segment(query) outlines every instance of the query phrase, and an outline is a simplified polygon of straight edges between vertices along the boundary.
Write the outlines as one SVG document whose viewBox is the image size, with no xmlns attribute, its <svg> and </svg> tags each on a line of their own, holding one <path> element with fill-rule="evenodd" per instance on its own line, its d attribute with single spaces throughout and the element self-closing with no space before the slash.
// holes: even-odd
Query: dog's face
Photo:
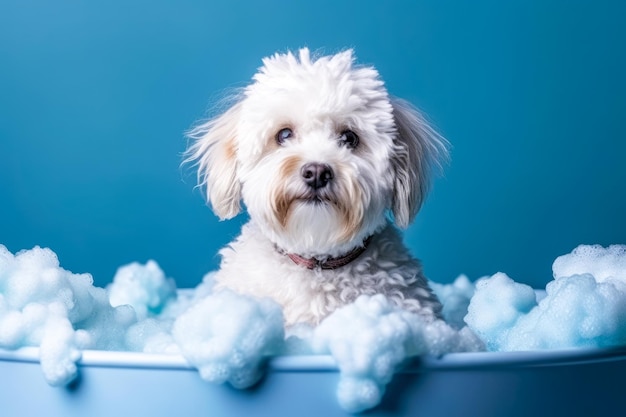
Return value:
<svg viewBox="0 0 626 417">
<path fill-rule="evenodd" d="M 391 211 L 397 224 L 406 227 L 418 211 L 427 188 L 430 166 L 445 154 L 445 143 L 406 102 L 391 101 L 375 69 L 367 67 L 354 67 L 351 51 L 311 60 L 308 50 L 302 49 L 297 59 L 292 53 L 265 58 L 263 66 L 235 104 L 224 114 L 196 128 L 191 135 L 197 140 L 190 149 L 190 159 L 198 162 L 200 183 L 207 185 L 207 193 L 215 212 L 222 218 L 229 218 L 240 212 L 240 200 L 244 202 L 250 216 L 270 240 L 284 250 L 306 256 L 336 256 L 353 248 L 386 223 L 386 213 Z"/>
</svg>

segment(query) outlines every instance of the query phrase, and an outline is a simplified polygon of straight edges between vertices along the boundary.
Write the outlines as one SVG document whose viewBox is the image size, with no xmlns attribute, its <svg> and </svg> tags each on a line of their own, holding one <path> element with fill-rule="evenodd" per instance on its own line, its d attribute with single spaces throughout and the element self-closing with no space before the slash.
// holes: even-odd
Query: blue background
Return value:
<svg viewBox="0 0 626 417">
<path fill-rule="evenodd" d="M 236 236 L 245 216 L 219 223 L 195 188 L 194 174 L 179 168 L 186 141 L 183 133 L 207 112 L 225 89 L 245 85 L 266 55 L 304 46 L 332 53 L 348 47 L 355 47 L 359 62 L 377 66 L 392 94 L 410 100 L 423 109 L 453 145 L 452 160 L 405 239 L 422 261 L 431 280 L 447 283 L 463 272 L 473 279 L 502 270 L 517 280 L 540 286 L 550 279 L 552 259 L 583 243 L 626 243 L 626 117 L 626 3 L 618 1 L 392 1 L 378 2 L 319 0 L 307 2 L 273 1 L 135 1 L 3 0 L 0 4 L 0 241 L 13 252 L 36 245 L 52 247 L 67 270 L 92 273 L 99 286 L 109 282 L 120 264 L 154 258 L 180 287 L 195 286 L 205 272 L 218 266 L 217 250 Z"/>
</svg>

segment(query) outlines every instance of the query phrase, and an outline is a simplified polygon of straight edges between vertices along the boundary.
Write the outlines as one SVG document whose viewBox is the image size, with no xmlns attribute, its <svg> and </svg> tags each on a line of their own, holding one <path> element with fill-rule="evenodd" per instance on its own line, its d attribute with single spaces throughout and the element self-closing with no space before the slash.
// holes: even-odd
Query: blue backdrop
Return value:
<svg viewBox="0 0 626 417">
<path fill-rule="evenodd" d="M 204 272 L 218 267 L 217 250 L 235 236 L 246 217 L 219 223 L 194 187 L 195 178 L 178 167 L 186 144 L 183 133 L 202 116 L 225 88 L 246 84 L 265 55 L 305 46 L 332 52 L 353 46 L 361 63 L 372 63 L 379 69 L 391 93 L 414 102 L 424 110 L 453 145 L 452 161 L 405 238 L 433 281 L 447 282 L 464 272 L 473 279 L 502 270 L 515 279 L 540 286 L 551 278 L 551 260 L 582 243 L 626 243 L 626 126 L 624 114 L 626 110 L 626 3 L 618 1 L 406 1 L 375 2 L 320 0 L 306 2 L 155 0 L 134 1 L 4 0 L 0 3 L 0 241 L 13 252 L 36 245 L 52 247 L 67 270 L 92 273 L 98 285 L 107 284 L 120 264 L 154 258 L 181 287 L 197 285 Z"/>
</svg>

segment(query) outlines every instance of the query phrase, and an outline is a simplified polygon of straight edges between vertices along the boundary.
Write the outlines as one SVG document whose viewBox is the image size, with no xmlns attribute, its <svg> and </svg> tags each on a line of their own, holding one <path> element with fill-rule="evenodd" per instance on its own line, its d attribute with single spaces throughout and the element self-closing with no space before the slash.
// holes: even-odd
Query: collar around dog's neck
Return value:
<svg viewBox="0 0 626 417">
<path fill-rule="evenodd" d="M 343 256 L 328 258 L 324 260 L 320 260 L 316 258 L 307 258 L 297 254 L 280 251 L 287 256 L 296 264 L 311 270 L 315 269 L 332 270 L 342 267 L 350 263 L 356 259 L 366 250 L 368 245 L 372 239 L 372 236 L 370 236 L 364 240 L 362 245 L 358 246 Z"/>
</svg>

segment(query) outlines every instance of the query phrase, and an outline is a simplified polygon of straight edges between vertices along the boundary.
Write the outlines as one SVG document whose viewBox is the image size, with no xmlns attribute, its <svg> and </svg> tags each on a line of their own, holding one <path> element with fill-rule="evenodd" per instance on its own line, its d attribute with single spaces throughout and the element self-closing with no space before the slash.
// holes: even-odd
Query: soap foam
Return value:
<svg viewBox="0 0 626 417">
<path fill-rule="evenodd" d="M 464 320 L 470 301 L 474 294 L 475 288 L 473 284 L 466 275 L 462 274 L 451 284 L 441 284 L 429 281 L 429 285 L 442 304 L 443 305 L 442 314 L 446 322 L 451 326 L 457 329 L 463 328 L 466 324 Z"/>
<path fill-rule="evenodd" d="M 451 352 L 483 350 L 483 344 L 476 336 L 465 328 L 461 331 L 457 331 L 441 320 L 427 320 L 420 316 L 397 307 L 384 296 L 380 294 L 372 296 L 362 295 L 354 303 L 337 310 L 323 321 L 314 331 L 312 339 L 313 350 L 320 354 L 331 354 L 337 362 L 341 375 L 337 392 L 337 396 L 340 406 L 350 412 L 359 412 L 373 407 L 379 403 L 389 382 L 402 363 L 411 357 L 423 354 L 438 355 Z"/>
<path fill-rule="evenodd" d="M 557 258 L 553 265 L 554 280 L 547 284 L 544 295 L 539 301 L 533 289 L 526 285 L 517 283 L 502 272 L 476 282 L 475 295 L 471 299 L 465 321 L 485 342 L 489 350 L 510 351 L 549 349 L 561 349 L 581 347 L 606 347 L 626 344 L 626 245 L 615 245 L 605 248 L 594 246 L 580 246 L 569 254 Z"/>
<path fill-rule="evenodd" d="M 111 307 L 105 289 L 94 287 L 92 277 L 88 274 L 74 274 L 60 267 L 56 254 L 48 249 L 38 247 L 12 255 L 4 246 L 0 245 L 0 348 L 15 349 L 26 346 L 39 346 L 42 370 L 47 381 L 52 385 L 63 385 L 73 381 L 77 372 L 76 361 L 80 359 L 83 349 L 120 349 L 124 347 L 123 336 L 127 327 L 136 321 L 135 312 L 127 306 Z"/>
<path fill-rule="evenodd" d="M 555 279 L 577 275 L 589 274 L 593 276 L 597 282 L 604 282 L 612 278 L 617 281 L 626 282 L 626 245 L 612 245 L 606 248 L 599 245 L 580 245 L 569 254 L 563 255 L 557 258 L 552 265 L 553 273 Z"/>
<path fill-rule="evenodd" d="M 151 316 L 158 315 L 168 303 L 175 299 L 176 295 L 176 286 L 173 279 L 167 278 L 162 270 L 154 260 L 150 260 L 144 265 L 136 262 L 120 267 L 114 277 L 112 284 L 108 286 L 109 298 L 111 306 L 130 305 L 134 309 L 139 319 L 143 319 Z"/>
<path fill-rule="evenodd" d="M 264 359 L 280 352 L 284 339 L 284 331 L 282 310 L 276 302 L 268 299 L 258 299 L 237 294 L 227 289 L 211 294 L 195 303 L 178 317 L 173 325 L 172 334 L 182 353 L 188 361 L 198 369 L 202 378 L 211 382 L 222 383 L 226 381 L 238 388 L 246 388 L 257 382 L 262 375 L 260 368 Z"/>
</svg>

